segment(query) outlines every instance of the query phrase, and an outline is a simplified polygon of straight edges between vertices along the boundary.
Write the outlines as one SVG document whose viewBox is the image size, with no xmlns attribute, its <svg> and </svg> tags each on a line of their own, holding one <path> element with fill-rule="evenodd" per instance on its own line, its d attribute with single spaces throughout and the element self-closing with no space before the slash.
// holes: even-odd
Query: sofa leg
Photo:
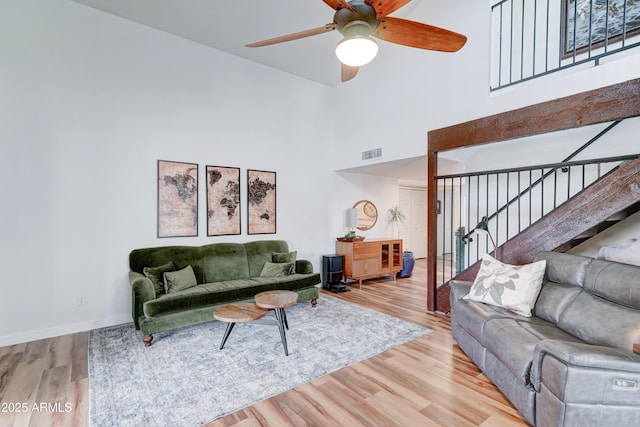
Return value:
<svg viewBox="0 0 640 427">
<path fill-rule="evenodd" d="M 149 334 L 145 334 L 143 340 L 146 348 L 152 345 L 153 335 Z"/>
<path fill-rule="evenodd" d="M 317 302 L 317 298 L 315 298 L 310 301 L 311 303 L 312 308 L 316 308 Z"/>
</svg>

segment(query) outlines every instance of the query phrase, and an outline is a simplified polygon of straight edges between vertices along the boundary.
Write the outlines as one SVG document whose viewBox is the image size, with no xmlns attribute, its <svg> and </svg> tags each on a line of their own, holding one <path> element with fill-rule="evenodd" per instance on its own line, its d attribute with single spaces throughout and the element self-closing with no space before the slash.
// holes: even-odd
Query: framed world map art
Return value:
<svg viewBox="0 0 640 427">
<path fill-rule="evenodd" d="M 157 177 L 158 189 L 158 237 L 182 237 L 198 235 L 198 164 L 158 160 L 158 173 Z"/>
<path fill-rule="evenodd" d="M 276 172 L 253 170 L 249 169 L 247 173 L 248 222 L 248 234 L 272 234 L 276 233 Z"/>
<path fill-rule="evenodd" d="M 206 165 L 207 220 L 207 236 L 234 235 L 241 234 L 240 203 L 240 168 L 228 167 L 211 166 Z"/>
</svg>

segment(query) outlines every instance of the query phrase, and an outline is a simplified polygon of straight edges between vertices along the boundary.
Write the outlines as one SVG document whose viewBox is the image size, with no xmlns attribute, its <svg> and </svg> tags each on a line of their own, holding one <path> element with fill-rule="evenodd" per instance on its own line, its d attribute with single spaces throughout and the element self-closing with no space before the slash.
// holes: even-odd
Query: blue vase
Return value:
<svg viewBox="0 0 640 427">
<path fill-rule="evenodd" d="M 415 258 L 413 252 L 405 251 L 403 254 L 403 269 L 398 273 L 398 277 L 402 278 L 406 278 L 411 276 L 415 265 Z"/>
</svg>

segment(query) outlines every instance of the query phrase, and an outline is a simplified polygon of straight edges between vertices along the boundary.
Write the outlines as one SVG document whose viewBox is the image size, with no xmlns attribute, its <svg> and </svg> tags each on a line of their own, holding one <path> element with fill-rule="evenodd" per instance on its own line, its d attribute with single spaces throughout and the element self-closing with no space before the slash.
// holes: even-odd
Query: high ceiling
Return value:
<svg viewBox="0 0 640 427">
<path fill-rule="evenodd" d="M 78 2 L 129 20 L 137 22 L 226 52 L 271 67 L 332 87 L 340 82 L 340 65 L 333 50 L 342 37 L 337 31 L 290 42 L 259 48 L 245 48 L 245 44 L 291 33 L 319 27 L 332 22 L 334 11 L 321 0 L 253 0 L 235 1 L 203 0 L 73 0 Z M 427 22 L 429 16 L 421 17 L 416 13 L 412 13 L 422 0 L 414 0 L 391 15 L 428 23 L 438 26 L 438 22 Z M 380 41 L 380 55 L 395 45 Z"/>
<path fill-rule="evenodd" d="M 321 0 L 251 0 L 223 2 L 218 0 L 72 0 L 88 6 L 228 53 L 258 63 L 331 87 L 340 84 L 340 64 L 334 53 L 335 47 L 342 37 L 337 31 L 280 44 L 259 48 L 246 48 L 245 44 L 291 33 L 319 27 L 332 22 L 334 11 Z M 426 182 L 426 156 L 368 165 L 344 171 L 383 176 L 394 177 L 407 182 Z M 439 26 L 445 25 L 430 20 L 428 1 L 413 0 L 390 15 Z M 410 49 L 379 40 L 380 50 L 377 60 L 382 59 L 387 49 Z M 415 49 L 415 55 L 425 54 L 420 49 Z"/>
</svg>

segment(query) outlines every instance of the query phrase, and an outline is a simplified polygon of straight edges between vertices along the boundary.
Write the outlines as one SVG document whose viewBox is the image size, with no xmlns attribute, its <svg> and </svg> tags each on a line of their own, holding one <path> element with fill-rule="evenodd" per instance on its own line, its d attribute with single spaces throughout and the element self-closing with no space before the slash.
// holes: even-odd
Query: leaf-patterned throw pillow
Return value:
<svg viewBox="0 0 640 427">
<path fill-rule="evenodd" d="M 501 307 L 526 317 L 531 317 L 531 313 L 540 292 L 546 267 L 546 260 L 520 266 L 506 264 L 498 261 L 486 253 L 482 258 L 480 269 L 468 295 L 463 298 Z"/>
</svg>

